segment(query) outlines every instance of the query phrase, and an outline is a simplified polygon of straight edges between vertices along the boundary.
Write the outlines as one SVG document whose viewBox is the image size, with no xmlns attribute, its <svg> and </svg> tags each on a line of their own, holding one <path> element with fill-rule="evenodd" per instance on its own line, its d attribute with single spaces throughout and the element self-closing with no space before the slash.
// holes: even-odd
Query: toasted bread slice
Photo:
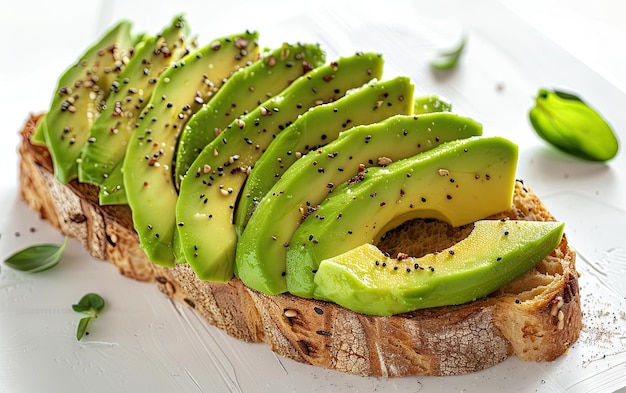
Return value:
<svg viewBox="0 0 626 393">
<path fill-rule="evenodd" d="M 236 278 L 225 284 L 199 281 L 188 265 L 179 265 L 173 269 L 152 265 L 141 250 L 132 224 L 131 213 L 127 206 L 98 206 L 96 187 L 74 181 L 64 186 L 55 180 L 50 156 L 45 148 L 30 144 L 30 139 L 39 116 L 33 115 L 24 125 L 20 149 L 20 192 L 27 205 L 64 233 L 79 240 L 94 257 L 112 262 L 124 275 L 143 281 L 154 280 L 165 294 L 195 309 L 209 322 L 236 338 L 252 342 L 266 342 L 275 353 L 300 362 L 366 376 L 452 375 L 472 372 L 491 367 L 513 354 L 526 361 L 551 361 L 562 355 L 578 338 L 582 325 L 578 276 L 575 266 L 575 255 L 564 236 L 558 247 L 532 270 L 486 298 L 463 305 L 422 310 L 390 317 L 378 317 L 359 314 L 334 304 L 287 295 L 269 296 L 248 288 Z M 430 220 L 414 220 L 391 232 L 380 246 L 388 251 L 399 250 L 418 256 L 450 246 L 467 235 L 469 228 L 453 228 L 442 222 Z M 519 180 L 515 188 L 514 203 L 511 209 L 493 217 L 543 221 L 555 220 L 535 194 Z"/>
</svg>

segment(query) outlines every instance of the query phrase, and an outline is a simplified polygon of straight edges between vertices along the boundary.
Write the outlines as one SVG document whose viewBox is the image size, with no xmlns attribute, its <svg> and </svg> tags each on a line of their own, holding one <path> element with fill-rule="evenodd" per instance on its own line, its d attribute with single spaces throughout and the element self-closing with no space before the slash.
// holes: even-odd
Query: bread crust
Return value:
<svg viewBox="0 0 626 393">
<path fill-rule="evenodd" d="M 565 236 L 554 252 L 526 274 L 490 296 L 464 305 L 434 308 L 388 317 L 363 315 L 331 303 L 299 298 L 288 294 L 269 296 L 249 288 L 236 278 L 225 284 L 199 281 L 189 265 L 178 265 L 172 269 L 151 264 L 139 246 L 128 206 L 98 206 L 96 187 L 74 181 L 64 186 L 55 180 L 48 149 L 30 144 L 30 139 L 40 115 L 31 115 L 21 131 L 19 193 L 29 207 L 65 234 L 78 239 L 94 257 L 114 264 L 123 275 L 142 281 L 155 281 L 163 293 L 194 309 L 209 322 L 236 338 L 251 342 L 264 342 L 277 354 L 300 362 L 365 376 L 451 375 L 475 372 L 492 366 L 513 355 L 528 361 L 551 361 L 562 355 L 579 338 L 582 322 L 575 252 L 569 247 Z M 413 250 L 413 255 L 446 247 L 445 242 L 456 242 L 463 230 L 449 228 L 446 224 L 421 220 L 399 229 L 392 237 L 397 245 L 407 244 L 402 238 L 415 239 L 413 233 L 428 234 L 424 238 L 425 250 Z M 534 193 L 519 180 L 515 189 L 514 203 L 510 210 L 492 217 L 533 220 L 555 220 Z"/>
</svg>

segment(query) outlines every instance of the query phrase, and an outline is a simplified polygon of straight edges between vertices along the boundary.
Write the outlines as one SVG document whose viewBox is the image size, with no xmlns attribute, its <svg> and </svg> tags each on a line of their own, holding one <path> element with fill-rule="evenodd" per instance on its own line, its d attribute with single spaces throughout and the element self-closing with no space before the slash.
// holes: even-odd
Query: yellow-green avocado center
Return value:
<svg viewBox="0 0 626 393">
<path fill-rule="evenodd" d="M 392 163 L 385 167 L 371 167 L 360 176 L 336 188 L 300 225 L 292 237 L 287 254 L 287 280 L 289 292 L 306 298 L 313 295 L 315 273 L 321 261 L 335 256 L 365 243 L 376 244 L 387 231 L 410 219 L 419 218 L 436 218 L 455 226 L 465 225 L 511 208 L 515 180 L 517 157 L 517 146 L 502 137 L 472 137 L 444 143 L 430 150 Z"/>
<path fill-rule="evenodd" d="M 321 262 L 315 278 L 316 288 L 315 297 L 327 299 L 357 312 L 375 315 L 392 315 L 424 308 L 465 303 L 485 296 L 522 275 L 550 253 L 561 241 L 564 223 L 550 222 L 499 220 L 483 220 L 475 223 L 474 229 L 467 238 L 447 249 L 418 258 L 397 259 L 384 255 L 375 245 L 365 244 L 342 254 Z"/>
</svg>

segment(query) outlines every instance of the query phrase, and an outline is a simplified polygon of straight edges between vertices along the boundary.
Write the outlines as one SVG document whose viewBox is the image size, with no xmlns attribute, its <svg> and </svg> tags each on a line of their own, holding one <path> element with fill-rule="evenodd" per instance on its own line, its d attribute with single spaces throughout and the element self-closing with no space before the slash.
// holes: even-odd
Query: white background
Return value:
<svg viewBox="0 0 626 393">
<path fill-rule="evenodd" d="M 0 392 L 62 392 L 159 391 L 200 392 L 380 391 L 391 392 L 446 391 L 611 392 L 626 386 L 626 239 L 623 228 L 626 217 L 626 152 L 606 164 L 582 162 L 554 150 L 535 136 L 526 117 L 539 87 L 561 87 L 580 94 L 613 125 L 622 142 L 626 142 L 626 26 L 623 21 L 626 7 L 617 1 L 462 1 L 308 2 L 303 6 L 275 1 L 200 2 L 59 0 L 51 2 L 14 2 L 3 4 L 0 19 L 2 58 L 0 65 L 0 111 L 3 121 L 3 140 L 0 144 L 0 258 L 18 249 L 41 242 L 62 242 L 62 237 L 18 200 L 17 161 L 18 132 L 30 112 L 46 111 L 59 74 L 106 28 L 123 16 L 133 21 L 137 31 L 157 32 L 176 12 L 185 12 L 201 43 L 245 29 L 260 30 L 262 46 L 274 47 L 284 41 L 321 42 L 330 59 L 360 50 L 382 52 L 386 59 L 386 78 L 399 74 L 412 76 L 418 94 L 437 93 L 452 100 L 455 111 L 482 121 L 485 135 L 504 135 L 520 145 L 519 176 L 536 191 L 558 218 L 566 222 L 567 235 L 579 254 L 585 325 L 580 339 L 567 354 L 553 363 L 526 363 L 513 358 L 482 372 L 455 377 L 362 378 L 303 365 L 278 357 L 262 344 L 247 344 L 232 339 L 159 293 L 154 284 L 138 283 L 120 276 L 110 265 L 94 261 L 75 241 L 71 241 L 61 264 L 52 270 L 36 275 L 21 274 L 0 265 Z M 87 292 L 99 292 L 107 301 L 107 308 L 89 329 L 91 334 L 79 343 L 73 338 L 79 317 L 69 307 Z M 427 62 L 440 48 L 453 46 L 464 33 L 470 38 L 458 69 L 446 74 L 431 73 Z"/>
</svg>

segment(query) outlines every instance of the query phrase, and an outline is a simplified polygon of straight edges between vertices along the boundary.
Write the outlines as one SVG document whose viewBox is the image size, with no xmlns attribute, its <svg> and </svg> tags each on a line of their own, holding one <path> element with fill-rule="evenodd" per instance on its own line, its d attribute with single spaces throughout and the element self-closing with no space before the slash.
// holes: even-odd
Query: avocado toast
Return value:
<svg viewBox="0 0 626 393">
<path fill-rule="evenodd" d="M 564 237 L 555 250 L 520 278 L 499 289 L 490 296 L 462 305 L 433 308 L 390 317 L 367 316 L 324 301 L 299 298 L 289 294 L 271 296 L 251 289 L 236 278 L 221 284 L 199 280 L 189 264 L 179 263 L 173 268 L 152 265 L 139 247 L 128 206 L 98 206 L 91 186 L 73 181 L 65 185 L 53 181 L 50 176 L 54 171 L 45 148 L 31 145 L 28 138 L 37 119 L 33 118 L 24 128 L 22 148 L 22 194 L 32 208 L 39 211 L 63 231 L 80 239 L 95 256 L 115 262 L 129 275 L 157 281 L 165 292 L 195 308 L 211 322 L 236 337 L 251 341 L 265 341 L 279 354 L 304 362 L 358 374 L 395 376 L 415 374 L 456 374 L 478 370 L 495 364 L 512 353 L 529 360 L 550 360 L 562 354 L 575 340 L 580 329 L 580 307 L 573 253 Z M 471 225 L 454 228 L 442 222 L 427 219 L 410 222 L 384 236 L 379 246 L 389 254 L 409 253 L 415 257 L 445 249 L 471 231 Z M 553 219 L 529 189 L 519 182 L 512 181 L 510 209 L 498 209 L 488 216 L 493 219 L 521 219 L 541 221 Z M 471 350 L 461 349 L 460 343 L 451 338 L 469 338 Z M 530 327 L 537 329 L 531 340 L 526 333 Z M 380 166 L 391 164 L 381 156 Z M 424 250 L 409 250 L 408 243 Z M 462 351 L 465 358 L 457 359 Z M 401 251 L 392 252 L 394 246 Z"/>
</svg>

